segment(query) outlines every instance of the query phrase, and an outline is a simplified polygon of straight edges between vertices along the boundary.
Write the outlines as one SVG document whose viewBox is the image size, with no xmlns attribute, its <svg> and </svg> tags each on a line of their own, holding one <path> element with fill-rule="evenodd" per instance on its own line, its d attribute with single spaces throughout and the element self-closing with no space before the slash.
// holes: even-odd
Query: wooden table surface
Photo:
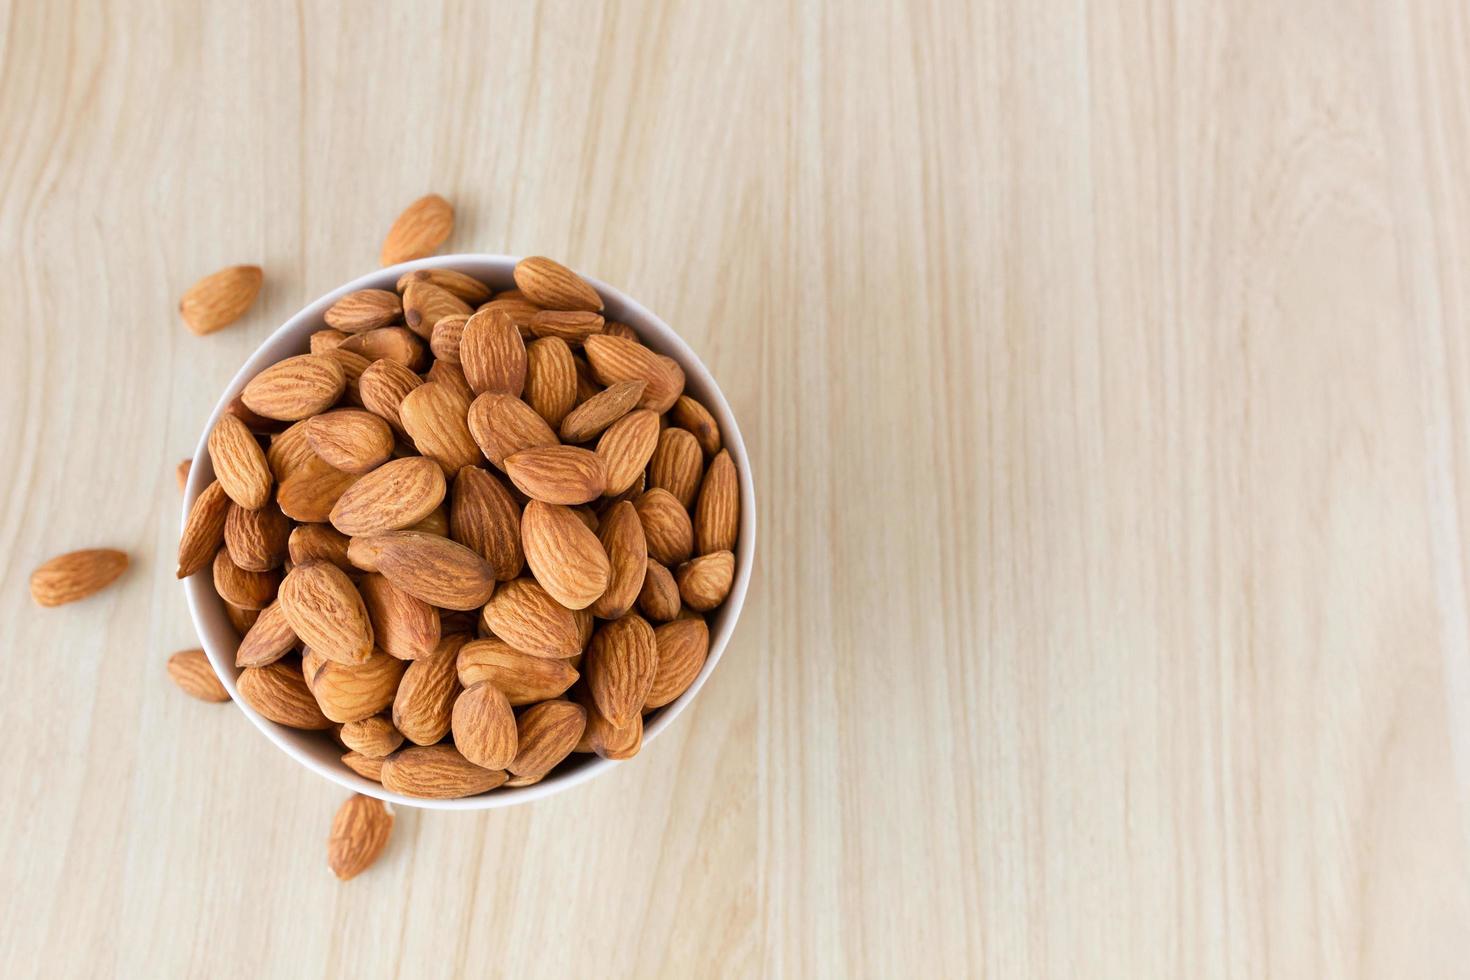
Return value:
<svg viewBox="0 0 1470 980">
<path fill-rule="evenodd" d="M 1458 1 L 1373 2 L 813 4 L 60 3 L 0 0 L 0 260 L 8 289 L 0 322 L 0 644 L 7 753 L 0 769 L 0 960 L 8 976 L 1444 976 L 1466 968 L 1470 901 L 1470 12 Z M 191 702 L 164 675 L 167 655 L 196 643 L 172 565 L 180 509 L 173 476 L 222 385 L 272 328 L 312 298 L 374 266 L 381 235 L 403 204 L 433 190 L 457 205 L 451 250 L 550 254 L 628 290 L 682 332 L 720 381 L 745 429 L 757 478 L 761 543 L 750 601 L 726 658 L 692 709 L 633 763 L 556 799 L 481 816 L 403 811 L 381 864 L 344 886 L 326 870 L 324 838 L 343 791 L 295 765 L 228 706 Z M 26 595 L 29 571 L 54 552 L 105 544 L 129 550 L 134 566 L 118 586 L 81 604 L 42 611 Z M 210 338 L 186 333 L 173 309 L 199 275 L 237 261 L 263 265 L 267 286 L 246 320 Z"/>
</svg>

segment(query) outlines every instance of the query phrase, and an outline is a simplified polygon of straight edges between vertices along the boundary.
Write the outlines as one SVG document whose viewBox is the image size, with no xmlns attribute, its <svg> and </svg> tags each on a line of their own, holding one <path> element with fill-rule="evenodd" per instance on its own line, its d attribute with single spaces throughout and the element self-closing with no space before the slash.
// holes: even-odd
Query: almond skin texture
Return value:
<svg viewBox="0 0 1470 980">
<path fill-rule="evenodd" d="M 229 701 L 229 695 L 217 677 L 203 649 L 190 649 L 173 654 L 166 665 L 171 677 L 180 689 L 196 699 L 211 702 Z"/>
<path fill-rule="evenodd" d="M 685 378 L 682 370 L 672 360 L 665 360 L 648 348 L 635 341 L 605 334 L 587 337 L 584 348 L 596 378 L 602 385 L 611 385 L 621 381 L 640 380 L 646 382 L 646 386 L 639 403 L 640 407 L 649 408 L 660 414 L 669 410 L 683 392 Z"/>
<path fill-rule="evenodd" d="M 232 561 L 239 567 L 248 571 L 265 572 L 281 567 L 288 555 L 288 546 L 291 523 L 273 502 L 257 510 L 247 510 L 233 502 L 228 509 L 224 532 L 224 541 Z"/>
<path fill-rule="evenodd" d="M 399 748 L 404 742 L 403 736 L 386 717 L 376 715 L 367 718 L 345 723 L 338 734 L 343 744 L 353 751 L 370 758 L 383 758 Z"/>
<path fill-rule="evenodd" d="M 498 294 L 491 302 L 482 305 L 477 312 L 489 310 L 499 310 L 509 315 L 517 327 L 523 340 L 533 339 L 530 329 L 530 325 L 536 313 L 540 312 L 540 307 L 526 299 L 516 290 Z"/>
<path fill-rule="evenodd" d="M 623 727 L 614 726 L 603 716 L 590 696 L 584 696 L 582 703 L 587 714 L 587 725 L 579 749 L 593 752 L 603 758 L 617 760 L 632 758 L 641 750 L 643 730 L 642 713 L 635 714 Z"/>
<path fill-rule="evenodd" d="M 542 702 L 527 709 L 520 715 L 517 725 L 518 751 L 507 769 L 518 777 L 540 777 L 546 775 L 575 748 L 582 735 L 586 721 L 586 713 L 581 706 L 570 701 L 557 699 Z"/>
<path fill-rule="evenodd" d="M 460 393 L 449 387 L 435 382 L 426 382 L 407 394 L 399 406 L 400 419 L 406 432 L 422 455 L 432 459 L 440 465 L 446 477 L 452 477 L 461 467 L 478 463 L 480 451 L 468 428 L 467 421 L 469 403 Z"/>
<path fill-rule="evenodd" d="M 566 443 L 579 443 L 586 442 L 600 435 L 604 430 L 636 407 L 646 385 L 641 381 L 629 381 L 617 383 L 595 394 L 579 405 L 562 420 L 559 437 Z"/>
<path fill-rule="evenodd" d="M 451 269 L 419 269 L 402 275 L 396 285 L 397 290 L 402 294 L 413 281 L 422 281 L 431 283 L 447 291 L 468 304 L 477 305 L 488 301 L 492 294 L 490 287 L 470 275 Z"/>
<path fill-rule="evenodd" d="M 341 756 L 341 761 L 356 774 L 372 781 L 381 782 L 381 772 L 385 759 L 367 756 L 357 751 L 350 751 Z"/>
<path fill-rule="evenodd" d="M 676 498 L 666 490 L 656 488 L 646 491 L 633 502 L 644 529 L 650 556 L 664 565 L 675 565 L 689 558 L 693 551 L 693 531 L 689 514 Z"/>
<path fill-rule="evenodd" d="M 330 513 L 331 523 L 336 529 L 349 536 L 367 535 L 409 527 L 429 516 L 444 499 L 446 488 L 443 472 L 433 460 L 419 456 L 392 460 L 364 475 L 338 498 Z"/>
<path fill-rule="evenodd" d="M 443 318 L 449 316 L 470 316 L 471 307 L 444 289 L 424 280 L 416 280 L 409 283 L 402 297 L 404 320 L 407 327 L 425 340 L 431 340 L 434 326 Z"/>
<path fill-rule="evenodd" d="M 590 366 L 583 355 L 574 355 L 574 359 L 577 373 L 577 386 L 576 403 L 578 407 L 604 390 L 595 380 Z"/>
<path fill-rule="evenodd" d="M 658 443 L 649 464 L 650 485 L 668 490 L 687 510 L 693 507 L 703 472 L 704 457 L 697 438 L 686 429 L 670 426 L 659 434 Z"/>
<path fill-rule="evenodd" d="M 375 650 L 365 662 L 352 666 L 327 660 L 316 666 L 310 676 L 309 687 L 325 715 L 334 722 L 343 723 L 358 721 L 375 715 L 392 704 L 405 671 L 405 662 Z"/>
<path fill-rule="evenodd" d="M 374 635 L 364 602 L 350 578 L 340 568 L 325 562 L 313 562 L 294 568 L 281 585 L 280 600 L 286 619 L 301 640 L 315 652 L 328 659 L 346 665 L 362 664 L 373 652 Z"/>
<path fill-rule="evenodd" d="M 246 609 L 263 609 L 274 600 L 281 575 L 275 571 L 260 572 L 246 571 L 233 563 L 226 548 L 222 547 L 216 553 L 213 564 L 213 579 L 216 591 L 226 601 Z"/>
<path fill-rule="evenodd" d="M 448 513 L 445 507 L 441 505 L 424 518 L 406 529 L 437 535 L 443 537 L 448 536 Z"/>
<path fill-rule="evenodd" d="M 533 409 L 519 398 L 508 395 L 487 392 L 476 397 L 471 404 L 468 416 L 468 428 L 485 458 L 500 470 L 505 470 L 505 458 L 524 449 L 558 446 L 557 435 Z"/>
<path fill-rule="evenodd" d="M 651 710 L 672 702 L 685 692 L 697 677 L 705 662 L 708 652 L 708 629 L 703 619 L 681 619 L 656 627 L 654 632 L 658 663 L 653 683 L 650 687 L 643 704 L 644 710 Z"/>
<path fill-rule="evenodd" d="M 529 301 L 543 308 L 558 310 L 602 312 L 603 306 L 601 298 L 593 287 L 565 266 L 547 257 L 533 256 L 518 262 L 513 272 L 516 286 Z"/>
<path fill-rule="evenodd" d="M 390 325 L 397 321 L 403 313 L 403 305 L 397 293 L 380 289 L 365 289 L 350 293 L 335 302 L 324 314 L 324 320 L 329 327 L 347 333 L 358 333 Z"/>
<path fill-rule="evenodd" d="M 676 618 L 680 610 L 681 599 L 674 576 L 665 566 L 651 558 L 647 562 L 646 576 L 638 598 L 638 607 L 646 617 L 655 622 L 667 622 Z"/>
<path fill-rule="evenodd" d="M 242 637 L 252 628 L 262 614 L 262 610 L 248 610 L 234 605 L 228 602 L 224 602 L 226 616 L 235 632 Z"/>
<path fill-rule="evenodd" d="M 348 557 L 349 538 L 326 523 L 300 524 L 292 530 L 288 542 L 289 557 L 294 566 L 313 561 L 326 561 L 346 571 L 352 567 Z"/>
<path fill-rule="evenodd" d="M 309 352 L 313 354 L 321 354 L 335 349 L 350 336 L 341 330 L 329 328 L 313 332 L 309 339 Z"/>
<path fill-rule="evenodd" d="M 531 322 L 531 332 L 536 338 L 556 337 L 573 346 L 580 345 L 588 336 L 601 332 L 604 324 L 604 319 L 600 314 L 584 311 L 542 310 L 533 316 Z"/>
<path fill-rule="evenodd" d="M 395 531 L 353 540 L 353 548 L 360 539 L 370 551 L 374 567 L 398 588 L 435 606 L 457 610 L 473 610 L 485 604 L 495 590 L 494 570 L 477 554 L 464 546 L 445 537 L 414 531 Z"/>
<path fill-rule="evenodd" d="M 600 497 L 606 488 L 606 471 L 602 459 L 593 452 L 577 447 L 556 445 L 522 450 L 504 458 L 505 469 L 513 484 L 529 497 L 549 503 L 568 505 L 587 503 Z"/>
<path fill-rule="evenodd" d="M 405 434 L 400 420 L 400 406 L 405 396 L 424 382 L 419 377 L 402 364 L 392 360 L 376 360 L 363 374 L 360 380 L 360 392 L 364 407 L 384 420 L 400 435 Z"/>
<path fill-rule="evenodd" d="M 307 442 L 316 454 L 334 468 L 349 473 L 364 474 L 386 462 L 391 456 L 394 444 L 393 430 L 383 418 L 367 410 L 348 408 L 328 412 L 305 420 L 305 431 Z"/>
<path fill-rule="evenodd" d="M 532 499 L 521 516 L 522 543 L 526 561 L 537 581 L 558 603 L 572 610 L 585 608 L 602 595 L 608 584 L 610 573 L 608 557 L 597 537 L 569 508 Z"/>
<path fill-rule="evenodd" d="M 467 406 L 475 396 L 468 383 L 461 368 L 457 365 L 440 360 L 436 360 L 424 376 L 425 381 L 437 383 L 449 388 L 458 394 Z"/>
<path fill-rule="evenodd" d="M 196 573 L 210 563 L 223 542 L 224 526 L 227 518 L 230 501 L 217 480 L 212 482 L 195 498 L 186 521 L 179 544 L 177 578 L 182 579 Z M 55 606 L 59 602 L 46 603 L 38 597 L 36 601 Z M 33 595 L 35 591 L 35 581 L 33 577 Z"/>
<path fill-rule="evenodd" d="M 263 275 L 261 268 L 253 265 L 238 265 L 222 269 L 201 279 L 186 291 L 179 305 L 180 314 L 186 325 L 195 335 L 205 335 L 215 332 L 240 318 L 254 302 L 262 285 Z"/>
<path fill-rule="evenodd" d="M 488 392 L 520 397 L 524 388 L 528 361 L 527 349 L 513 320 L 504 310 L 491 308 L 476 312 L 466 322 L 459 344 L 459 361 L 472 390 L 476 395 Z"/>
<path fill-rule="evenodd" d="M 575 613 L 557 603 L 535 580 L 519 578 L 502 586 L 485 606 L 482 617 L 494 634 L 520 652 L 533 656 L 556 659 L 566 659 L 580 653 L 584 645 Z"/>
<path fill-rule="evenodd" d="M 579 673 L 568 661 L 530 656 L 516 650 L 503 640 L 496 638 L 486 638 L 468 642 L 458 651 L 456 669 L 460 684 L 467 688 L 482 682 L 491 684 L 503 693 L 511 706 L 523 706 L 558 697 L 567 691 L 578 679 Z"/>
<path fill-rule="evenodd" d="M 515 759 L 517 750 L 517 728 L 516 717 L 505 695 L 489 683 L 482 682 L 464 689 L 453 705 L 451 727 L 455 746 L 469 761 L 483 768 L 495 770 L 503 769 Z"/>
<path fill-rule="evenodd" d="M 300 468 L 315 457 L 307 435 L 308 422 L 304 420 L 294 423 L 284 430 L 272 436 L 266 452 L 267 462 L 277 483 L 283 483 Z"/>
<path fill-rule="evenodd" d="M 570 349 L 566 342 L 555 336 L 533 341 L 527 348 L 527 366 L 524 398 L 546 421 L 551 428 L 557 428 L 576 403 L 577 381 L 576 365 Z"/>
<path fill-rule="evenodd" d="M 733 553 L 729 551 L 717 551 L 697 557 L 681 565 L 675 576 L 683 602 L 696 611 L 707 612 L 717 607 L 728 596 L 733 580 L 735 561 Z"/>
<path fill-rule="evenodd" d="M 241 393 L 245 406 L 266 418 L 292 422 L 317 414 L 332 406 L 344 394 L 346 377 L 342 366 L 328 354 L 307 354 L 288 358 L 268 367 L 249 381 Z"/>
<path fill-rule="evenodd" d="M 415 660 L 432 654 L 441 639 L 439 612 L 433 606 L 397 588 L 380 574 L 368 574 L 359 581 L 358 588 L 366 606 L 377 646 L 390 655 L 402 660 Z"/>
<path fill-rule="evenodd" d="M 464 330 L 469 318 L 464 315 L 448 315 L 442 317 L 435 323 L 430 338 L 430 348 L 436 359 L 435 364 L 446 363 L 460 365 L 460 349 Z"/>
<path fill-rule="evenodd" d="M 739 489 L 736 471 L 728 451 L 720 451 L 710 463 L 701 485 L 693 521 L 696 546 L 700 555 L 719 551 L 733 551 L 737 540 L 739 523 Z"/>
<path fill-rule="evenodd" d="M 507 488 L 494 475 L 476 466 L 468 466 L 461 469 L 455 479 L 449 515 L 449 536 L 479 554 L 491 566 L 496 581 L 509 581 L 520 573 L 524 561 L 520 533 L 521 510 Z"/>
<path fill-rule="evenodd" d="M 269 498 L 273 480 L 272 474 L 260 445 L 244 423 L 235 416 L 226 413 L 220 417 L 210 434 L 207 444 L 216 477 L 232 501 L 250 511 L 263 507 Z"/>
<path fill-rule="evenodd" d="M 636 341 L 639 339 L 637 333 L 627 324 L 615 321 L 610 321 L 605 324 L 603 333 L 611 336 L 615 336 Z"/>
<path fill-rule="evenodd" d="M 589 608 L 594 616 L 605 619 L 617 619 L 629 611 L 637 599 L 645 579 L 647 564 L 647 548 L 646 539 L 635 509 L 629 501 L 619 501 L 603 514 L 598 534 L 601 545 L 608 558 L 610 572 L 607 586 L 603 593 Z"/>
<path fill-rule="evenodd" d="M 606 473 L 605 495 L 615 496 L 628 490 L 643 473 L 657 445 L 659 436 L 659 419 L 657 414 L 647 409 L 638 409 L 626 415 L 607 428 L 598 441 L 596 453 L 603 460 Z"/>
<path fill-rule="evenodd" d="M 586 674 L 589 689 L 596 702 L 599 712 L 615 727 L 624 727 L 641 710 L 655 677 L 658 661 L 654 630 L 645 620 L 635 614 L 629 614 L 618 620 L 605 624 L 594 634 L 587 653 Z"/>
<path fill-rule="evenodd" d="M 237 649 L 235 663 L 238 668 L 260 667 L 280 660 L 298 644 L 299 639 L 290 625 L 279 599 L 261 611 L 253 624 L 249 627 Z"/>
<path fill-rule="evenodd" d="M 467 639 L 462 636 L 450 636 L 443 639 L 431 655 L 411 662 L 405 671 L 393 700 L 392 716 L 395 727 L 408 739 L 418 745 L 431 745 L 438 742 L 450 731 L 452 707 L 460 689 L 456 668 L 457 654 Z"/>
<path fill-rule="evenodd" d="M 357 476 L 335 469 L 319 457 L 313 456 L 281 483 L 277 493 L 277 502 L 282 512 L 294 520 L 303 523 L 325 523 L 329 521 L 332 510 L 338 500 L 357 480 Z"/>
<path fill-rule="evenodd" d="M 387 845 L 395 819 L 380 800 L 358 794 L 345 801 L 335 815 L 328 840 L 328 865 L 339 880 L 345 881 L 355 877 L 373 864 Z"/>
<path fill-rule="evenodd" d="M 387 266 L 432 255 L 448 238 L 454 228 L 454 211 L 449 202 L 437 194 L 429 194 L 414 201 L 396 218 L 387 235 L 380 251 L 380 265 Z"/>
<path fill-rule="evenodd" d="M 425 341 L 405 327 L 391 326 L 378 328 L 351 336 L 338 347 L 336 351 L 348 351 L 363 356 L 370 362 L 387 359 L 414 371 L 421 370 L 427 359 Z"/>
<path fill-rule="evenodd" d="M 227 413 L 239 418 L 254 433 L 275 433 L 287 428 L 287 423 L 277 420 L 267 418 L 253 411 L 243 403 L 243 392 L 235 395 L 225 409 Z"/>
<path fill-rule="evenodd" d="M 245 669 L 237 679 L 236 685 L 242 699 L 258 713 L 269 720 L 286 726 L 303 730 L 326 730 L 333 724 L 322 712 L 306 684 L 299 665 L 288 661 L 280 661 L 263 667 Z"/>
<path fill-rule="evenodd" d="M 507 778 L 505 771 L 483 769 L 470 763 L 452 745 L 436 745 L 406 747 L 386 759 L 380 769 L 381 781 L 385 788 L 404 795 L 425 798 L 450 799 L 477 795 L 501 785 Z"/>
</svg>

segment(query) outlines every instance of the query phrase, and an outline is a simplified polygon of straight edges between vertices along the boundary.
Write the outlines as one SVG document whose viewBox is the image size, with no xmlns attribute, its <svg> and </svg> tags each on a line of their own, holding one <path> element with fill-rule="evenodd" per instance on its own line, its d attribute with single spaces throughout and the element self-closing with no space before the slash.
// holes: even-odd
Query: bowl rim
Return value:
<svg viewBox="0 0 1470 980">
<path fill-rule="evenodd" d="M 234 654 L 239 641 L 224 615 L 223 602 L 214 589 L 208 566 L 183 581 L 191 619 L 210 662 L 237 707 L 270 742 L 306 769 L 348 790 L 404 806 L 440 810 L 484 810 L 516 805 L 552 796 L 612 770 L 621 762 L 591 756 L 575 769 L 525 787 L 501 789 L 477 796 L 444 801 L 401 795 L 355 773 L 337 760 L 329 764 L 307 750 L 308 739 L 321 733 L 299 731 L 264 719 L 237 694 Z M 686 373 L 686 392 L 693 388 L 720 425 L 722 442 L 737 466 L 741 507 L 740 535 L 736 545 L 736 571 L 730 594 L 711 625 L 709 651 L 699 675 L 680 697 L 666 706 L 644 727 L 643 746 L 650 744 L 678 717 L 699 693 L 723 655 L 742 612 L 753 570 L 756 527 L 754 483 L 746 447 L 735 416 L 712 374 L 686 342 L 659 317 L 620 290 L 590 276 L 582 275 L 601 295 L 609 311 L 634 328 L 648 346 L 675 359 Z M 431 256 L 374 270 L 328 292 L 295 313 L 266 337 L 229 381 L 202 428 L 185 488 L 181 519 L 181 529 L 195 498 L 214 476 L 207 449 L 208 436 L 221 415 L 246 382 L 272 363 L 307 349 L 311 332 L 327 328 L 322 317 L 328 307 L 347 293 L 370 288 L 394 289 L 402 274 L 423 268 L 452 268 L 491 282 L 509 282 L 518 256 L 484 253 L 460 253 Z"/>
</svg>

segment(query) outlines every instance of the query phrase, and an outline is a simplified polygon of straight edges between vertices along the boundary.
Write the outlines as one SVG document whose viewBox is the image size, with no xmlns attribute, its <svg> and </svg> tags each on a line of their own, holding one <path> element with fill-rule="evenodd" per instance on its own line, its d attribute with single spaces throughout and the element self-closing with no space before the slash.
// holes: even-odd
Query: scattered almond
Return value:
<svg viewBox="0 0 1470 980">
<path fill-rule="evenodd" d="M 334 818 L 328 840 L 328 863 L 334 874 L 345 882 L 363 872 L 375 862 L 387 845 L 394 821 L 393 815 L 380 800 L 362 795 L 356 794 L 342 804 Z"/>
<path fill-rule="evenodd" d="M 380 253 L 380 265 L 387 266 L 431 255 L 448 239 L 454 227 L 454 210 L 447 200 L 436 194 L 429 194 L 414 201 L 396 218 L 383 243 Z"/>
<path fill-rule="evenodd" d="M 171 677 L 184 692 L 199 700 L 214 702 L 229 701 L 229 695 L 217 677 L 203 649 L 190 649 L 173 654 L 168 660 L 167 669 Z"/>
<path fill-rule="evenodd" d="M 201 279 L 186 291 L 179 305 L 180 314 L 189 330 L 198 335 L 207 335 L 227 326 L 241 317 L 254 302 L 262 285 L 263 275 L 261 268 L 253 265 L 237 265 L 220 270 Z"/>
</svg>

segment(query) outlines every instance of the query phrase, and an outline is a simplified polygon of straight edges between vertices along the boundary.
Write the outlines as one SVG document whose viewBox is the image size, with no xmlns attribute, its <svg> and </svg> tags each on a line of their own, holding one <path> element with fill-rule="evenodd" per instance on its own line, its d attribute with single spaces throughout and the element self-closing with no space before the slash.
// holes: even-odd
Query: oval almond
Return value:
<svg viewBox="0 0 1470 980">
<path fill-rule="evenodd" d="M 477 554 L 459 543 L 438 535 L 406 530 L 395 531 L 353 539 L 349 556 L 360 540 L 376 571 L 381 573 L 398 588 L 432 605 L 452 610 L 472 610 L 484 605 L 495 590 L 494 570 Z"/>
<path fill-rule="evenodd" d="M 346 384 L 346 376 L 340 364 L 327 354 L 307 354 L 288 358 L 266 368 L 247 383 L 241 394 L 245 406 L 263 417 L 285 421 L 293 421 L 317 414 L 332 406 L 343 394 Z"/>
<path fill-rule="evenodd" d="M 488 392 L 520 397 L 524 388 L 527 368 L 527 350 L 519 331 L 508 313 L 500 309 L 488 308 L 473 314 L 465 324 L 458 347 L 459 361 L 471 388 L 476 395 Z"/>
<path fill-rule="evenodd" d="M 449 515 L 449 533 L 452 538 L 474 551 L 487 561 L 498 581 L 508 581 L 519 575 L 524 561 L 520 535 L 521 509 L 506 487 L 492 474 L 477 466 L 468 466 L 461 469 L 455 478 Z"/>
<path fill-rule="evenodd" d="M 556 434 L 540 415 L 526 403 L 510 395 L 488 392 L 478 395 L 471 404 L 468 415 L 468 429 L 485 458 L 498 468 L 505 470 L 504 460 L 509 456 L 524 449 L 558 446 L 558 439 Z"/>
<path fill-rule="evenodd" d="M 558 337 L 548 337 L 534 341 L 527 348 L 527 363 L 524 399 L 553 429 L 557 428 L 576 403 L 577 385 L 577 373 L 574 359 L 568 344 Z"/>
<path fill-rule="evenodd" d="M 329 327 L 348 333 L 357 333 L 390 325 L 400 318 L 403 311 L 402 303 L 397 293 L 380 289 L 364 289 L 347 294 L 335 302 L 324 314 L 324 320 Z"/>
<path fill-rule="evenodd" d="M 428 603 L 397 588 L 381 574 L 364 575 L 357 584 L 367 610 L 377 646 L 385 652 L 401 660 L 415 660 L 432 654 L 440 642 L 441 628 L 438 610 Z"/>
<path fill-rule="evenodd" d="M 707 612 L 719 606 L 725 599 L 731 588 L 734 576 L 735 560 L 732 552 L 725 550 L 699 556 L 681 565 L 676 574 L 676 580 L 684 604 L 699 612 Z"/>
<path fill-rule="evenodd" d="M 581 737 L 586 723 L 586 713 L 581 706 L 570 701 L 555 698 L 527 708 L 520 716 L 517 724 L 518 750 L 507 770 L 520 777 L 539 777 L 547 774 L 573 751 Z"/>
<path fill-rule="evenodd" d="M 461 467 L 479 462 L 480 451 L 468 428 L 469 402 L 452 387 L 436 382 L 426 382 L 408 393 L 399 405 L 399 416 L 404 429 L 420 453 L 438 463 L 447 477 L 452 477 Z"/>
<path fill-rule="evenodd" d="M 414 201 L 398 215 L 385 238 L 380 251 L 380 265 L 387 266 L 431 255 L 447 240 L 454 227 L 454 211 L 452 205 L 440 195 L 428 194 Z"/>
<path fill-rule="evenodd" d="M 445 498 L 446 485 L 442 469 L 432 460 L 419 455 L 389 461 L 363 476 L 343 493 L 331 510 L 330 519 L 333 526 L 348 536 L 368 535 L 409 527 L 429 516 Z"/>
<path fill-rule="evenodd" d="M 504 464 L 507 474 L 516 487 L 531 498 L 554 504 L 575 505 L 589 502 L 602 495 L 606 487 L 606 473 L 603 461 L 596 453 L 578 447 L 554 445 L 524 449 L 505 458 Z"/>
<path fill-rule="evenodd" d="M 569 508 L 533 499 L 527 505 L 520 521 L 523 547 L 527 563 L 536 579 L 558 603 L 573 610 L 586 608 L 602 595 L 608 584 L 610 573 L 608 557 L 598 538 Z"/>
<path fill-rule="evenodd" d="M 584 344 L 584 349 L 595 376 L 600 383 L 608 385 L 623 381 L 642 380 L 646 385 L 639 404 L 660 414 L 669 410 L 683 393 L 685 378 L 682 369 L 670 359 L 665 359 L 637 341 L 604 333 L 588 337 Z"/>
<path fill-rule="evenodd" d="M 629 501 L 618 501 L 603 513 L 597 536 L 609 560 L 609 582 L 602 595 L 589 607 L 594 616 L 605 619 L 617 619 L 629 611 L 638 597 L 646 576 L 647 562 L 647 541 L 635 509 Z"/>
<path fill-rule="evenodd" d="M 337 723 L 355 722 L 375 715 L 392 704 L 405 669 L 405 662 L 375 649 L 364 662 L 352 665 L 326 659 L 314 671 L 309 687 L 326 717 Z"/>
<path fill-rule="evenodd" d="M 393 700 L 392 718 L 395 726 L 409 740 L 420 745 L 430 745 L 438 742 L 450 731 L 452 706 L 460 690 L 456 669 L 457 653 L 467 639 L 462 636 L 449 636 L 442 639 L 435 651 L 428 656 L 409 662 Z"/>
<path fill-rule="evenodd" d="M 578 671 L 566 660 L 535 657 L 516 650 L 510 644 L 499 638 L 485 638 L 469 642 L 459 649 L 456 668 L 460 684 L 467 688 L 482 682 L 490 683 L 504 694 L 512 706 L 523 706 L 558 697 L 567 691 L 579 678 Z"/>
<path fill-rule="evenodd" d="M 227 413 L 220 416 L 208 438 L 207 444 L 215 475 L 228 496 L 239 506 L 248 510 L 258 510 L 268 502 L 273 483 L 273 475 L 260 444 L 241 420 L 233 415 Z"/>
<path fill-rule="evenodd" d="M 357 474 L 366 473 L 381 465 L 391 457 L 394 445 L 393 431 L 384 419 L 368 410 L 348 408 L 330 411 L 305 420 L 306 438 L 313 451 L 330 465 L 345 472 Z"/>
<path fill-rule="evenodd" d="M 517 751 L 517 726 L 516 717 L 506 696 L 491 684 L 481 682 L 463 690 L 456 699 L 452 711 L 451 727 L 455 747 L 472 763 L 486 769 L 496 770 L 503 769 L 515 759 Z"/>
<path fill-rule="evenodd" d="M 293 568 L 281 585 L 280 602 L 288 623 L 302 641 L 315 652 L 329 660 L 349 665 L 361 664 L 373 654 L 373 630 L 363 601 L 351 579 L 337 566 L 324 562 L 314 562 Z"/>
<path fill-rule="evenodd" d="M 703 619 L 679 619 L 654 628 L 654 633 L 657 656 L 657 667 L 653 681 L 644 700 L 643 707 L 645 711 L 664 706 L 680 697 L 695 680 L 704 665 L 708 651 L 708 628 Z"/>
<path fill-rule="evenodd" d="M 606 474 L 605 495 L 615 496 L 628 490 L 643 474 L 658 443 L 659 433 L 659 417 L 650 409 L 638 409 L 626 415 L 607 428 L 597 443 L 596 453 L 603 461 Z"/>
<path fill-rule="evenodd" d="M 403 398 L 424 382 L 404 365 L 392 360 L 383 359 L 376 361 L 365 370 L 359 380 L 359 391 L 365 409 L 382 418 L 397 433 L 404 434 L 400 416 L 400 408 Z"/>
<path fill-rule="evenodd" d="M 380 769 L 381 782 L 385 788 L 403 795 L 424 798 L 451 799 L 476 795 L 498 787 L 507 780 L 505 771 L 483 769 L 470 762 L 450 744 L 435 744 L 401 749 L 386 759 Z"/>
<path fill-rule="evenodd" d="M 593 395 L 577 407 L 562 420 L 559 437 L 566 443 L 579 443 L 586 442 L 598 436 L 609 426 L 623 417 L 636 407 L 646 384 L 641 381 L 627 381 L 614 384 Z"/>
<path fill-rule="evenodd" d="M 244 669 L 235 682 L 243 701 L 268 720 L 293 728 L 305 730 L 323 730 L 332 727 L 332 723 L 323 713 L 307 686 L 300 668 L 296 663 L 282 660 L 265 666 Z"/>
<path fill-rule="evenodd" d="M 582 651 L 583 643 L 577 617 L 572 611 L 559 604 L 533 579 L 519 578 L 500 587 L 484 608 L 482 617 L 494 634 L 517 650 L 532 656 L 560 659 L 570 658 Z"/>
<path fill-rule="evenodd" d="M 666 565 L 675 565 L 691 557 L 694 545 L 693 529 L 688 511 L 666 490 L 655 488 L 644 492 L 633 502 L 645 532 L 649 556 Z"/>
<path fill-rule="evenodd" d="M 628 614 L 618 620 L 604 624 L 594 634 L 587 653 L 586 672 L 588 687 L 601 714 L 615 727 L 624 727 L 641 709 L 656 676 L 658 661 L 654 630 L 647 622 L 635 614 Z"/>
</svg>

